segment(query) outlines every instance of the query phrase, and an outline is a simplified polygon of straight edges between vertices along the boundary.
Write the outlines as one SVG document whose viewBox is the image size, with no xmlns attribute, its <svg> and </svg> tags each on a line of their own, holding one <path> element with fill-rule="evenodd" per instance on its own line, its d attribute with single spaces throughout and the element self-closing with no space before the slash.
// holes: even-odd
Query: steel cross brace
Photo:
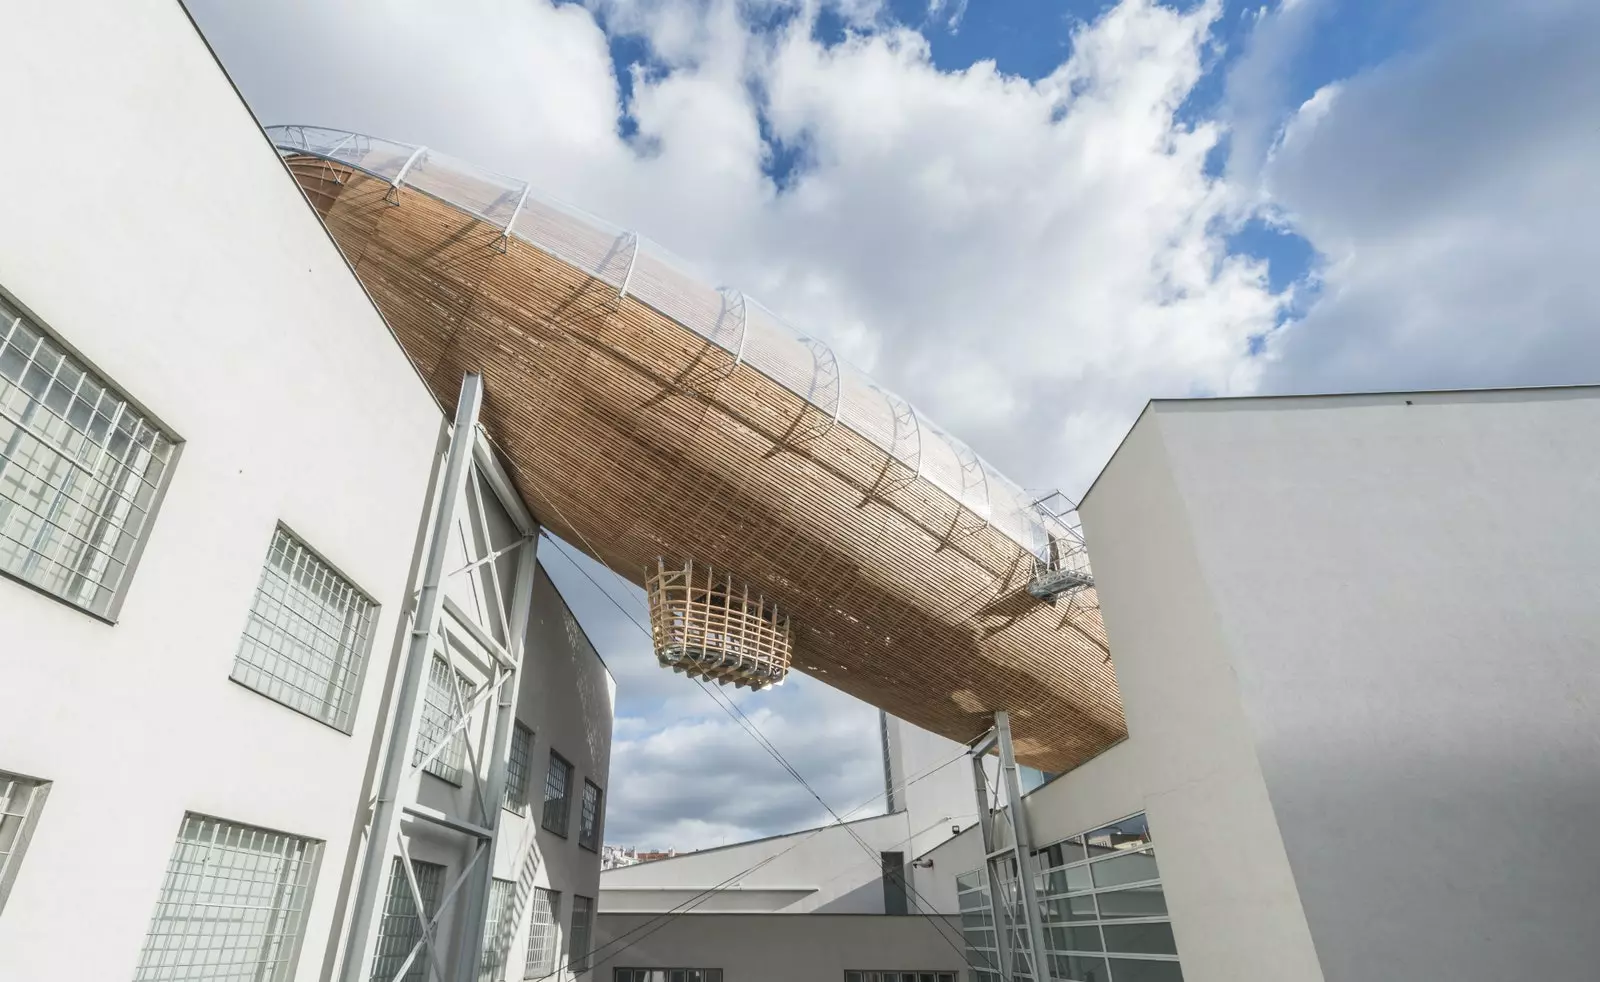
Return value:
<svg viewBox="0 0 1600 982">
<path fill-rule="evenodd" d="M 1021 909 L 1023 954 L 1034 982 L 1049 982 L 1048 959 L 1035 875 L 1033 849 L 1012 741 L 1008 712 L 996 711 L 994 728 L 969 746 L 985 861 L 985 875 L 995 931 L 1001 979 L 1015 979 L 1017 970 L 1010 951 L 1013 927 L 1007 923 Z M 1008 817 L 1009 844 L 1001 844 L 991 804 L 984 759 L 990 749 L 998 750 L 1000 765 L 996 791 L 1003 795 L 1002 808 Z M 1014 864 L 1016 904 L 1002 894 L 1000 873 L 1008 862 Z"/>
</svg>

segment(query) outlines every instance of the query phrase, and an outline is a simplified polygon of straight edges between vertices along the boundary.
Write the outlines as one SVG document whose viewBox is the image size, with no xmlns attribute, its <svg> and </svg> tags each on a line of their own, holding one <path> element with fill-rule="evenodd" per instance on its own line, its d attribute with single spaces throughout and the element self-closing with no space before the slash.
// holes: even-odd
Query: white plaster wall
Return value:
<svg viewBox="0 0 1600 982">
<path fill-rule="evenodd" d="M 1600 551 L 1600 390 L 1586 389 L 1417 394 L 1162 405 L 1157 419 L 1205 580 L 1228 645 L 1229 663 L 1328 982 L 1378 978 L 1486 981 L 1510 978 L 1591 978 L 1600 962 L 1600 936 L 1592 929 L 1600 902 L 1600 866 L 1590 832 L 1600 801 L 1600 657 L 1597 560 Z"/>
<path fill-rule="evenodd" d="M 317 978 L 339 888 L 339 866 L 349 842 L 417 545 L 442 421 L 438 409 L 179 7 L 170 0 L 9 5 L 0 44 L 0 124 L 7 147 L 0 163 L 0 285 L 185 442 L 116 625 L 105 623 L 11 581 L 0 578 L 0 661 L 6 708 L 0 715 L 0 768 L 52 780 L 52 790 L 0 923 L 0 979 L 131 978 L 176 834 L 187 809 L 326 841 L 298 977 Z M 227 680 L 275 523 L 288 524 L 381 604 L 352 736 L 338 732 Z"/>
<path fill-rule="evenodd" d="M 610 979 L 612 967 L 657 967 L 722 968 L 724 982 L 841 982 L 845 970 L 966 971 L 958 925 L 953 918 L 932 919 L 919 916 L 871 916 L 816 914 L 789 916 L 781 914 L 692 914 L 654 921 L 649 914 L 613 914 L 600 916 L 602 943 L 608 946 L 595 978 Z"/>
<path fill-rule="evenodd" d="M 1146 411 L 1080 506 L 1130 734 L 1127 742 L 1039 791 L 1040 800 L 1055 803 L 1030 810 L 1041 843 L 1141 809 L 1148 814 L 1185 978 L 1193 982 L 1270 979 L 1286 982 L 1317 982 L 1322 978 L 1241 702 L 1226 635 L 1205 582 L 1185 503 L 1177 490 L 1154 413 Z"/>
<path fill-rule="evenodd" d="M 972 826 L 977 820 L 977 807 L 971 763 L 963 745 L 890 716 L 889 722 L 893 752 L 893 780 L 907 816 L 910 844 L 906 851 L 908 857 L 921 855 L 952 836 L 952 828 Z M 984 760 L 991 789 L 997 772 L 997 758 L 991 755 Z M 915 889 L 922 893 L 921 884 L 913 882 Z"/>
<path fill-rule="evenodd" d="M 898 813 L 702 851 L 606 871 L 602 875 L 602 909 L 610 912 L 667 910 L 684 887 L 699 892 L 729 881 L 719 893 L 709 896 L 699 909 L 711 910 L 748 909 L 760 902 L 773 904 L 768 909 L 792 913 L 816 912 L 827 913 L 882 914 L 885 908 L 879 852 L 904 851 L 910 859 L 905 814 Z M 745 872 L 770 859 L 761 868 Z"/>
</svg>

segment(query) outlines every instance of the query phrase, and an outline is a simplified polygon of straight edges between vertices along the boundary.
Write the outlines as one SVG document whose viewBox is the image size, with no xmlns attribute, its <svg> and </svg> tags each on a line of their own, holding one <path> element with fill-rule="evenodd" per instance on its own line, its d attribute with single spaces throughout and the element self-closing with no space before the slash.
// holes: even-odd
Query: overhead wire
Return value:
<svg viewBox="0 0 1600 982">
<path fill-rule="evenodd" d="M 879 853 L 861 838 L 793 766 L 738 706 L 725 696 L 721 696 L 700 679 L 694 679 L 700 689 L 756 741 L 793 778 L 813 797 L 836 822 L 846 827 L 846 831 L 869 856 L 881 860 Z M 567 550 L 562 542 L 547 530 L 541 528 L 541 534 L 557 548 L 567 560 L 647 637 L 653 640 L 652 633 L 588 573 Z M 965 960 L 965 947 L 954 942 L 931 912 L 933 908 L 906 877 L 901 877 L 918 911 L 946 944 Z M 619 582 L 625 583 L 615 571 L 606 567 Z M 588 549 L 592 549 L 579 531 L 578 535 Z M 557 514 L 566 522 L 557 508 Z"/>
<path fill-rule="evenodd" d="M 659 922 L 659 925 L 611 954 L 619 954 L 663 927 L 672 917 L 687 913 L 736 882 L 787 854 L 815 837 L 856 819 L 836 822 L 810 830 L 783 849 L 707 888 L 666 911 L 659 913 L 625 933 L 593 949 L 585 955 L 585 962 L 603 951 Z M 963 752 L 908 779 L 901 784 L 887 787 L 885 791 L 865 800 L 846 813 L 851 814 L 864 808 L 891 792 L 904 790 L 965 757 Z M 931 825 L 895 844 L 904 844 L 934 826 Z M 559 973 L 559 969 L 540 979 Z"/>
</svg>

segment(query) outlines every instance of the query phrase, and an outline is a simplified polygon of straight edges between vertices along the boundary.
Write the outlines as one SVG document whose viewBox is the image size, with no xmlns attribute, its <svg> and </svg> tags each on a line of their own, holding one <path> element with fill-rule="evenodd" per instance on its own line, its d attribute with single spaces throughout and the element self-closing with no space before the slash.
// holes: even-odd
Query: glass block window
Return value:
<svg viewBox="0 0 1600 982">
<path fill-rule="evenodd" d="M 544 828 L 564 837 L 568 834 L 570 794 L 573 772 L 573 766 L 556 752 L 551 751 L 545 785 L 542 822 Z"/>
<path fill-rule="evenodd" d="M 172 459 L 174 442 L 118 392 L 0 298 L 0 570 L 105 618 L 111 615 L 139 541 L 149 527 L 151 512 Z"/>
<path fill-rule="evenodd" d="M 602 790 L 591 781 L 585 780 L 582 799 L 580 805 L 580 822 L 579 845 L 592 851 L 598 851 L 600 834 L 600 822 L 602 814 Z"/>
<path fill-rule="evenodd" d="M 17 874 L 28 840 L 37 821 L 49 788 L 48 783 L 0 771 L 0 910 L 3 910 L 11 885 Z"/>
<path fill-rule="evenodd" d="M 285 982 L 292 979 L 321 845 L 313 840 L 192 814 L 183 820 L 138 966 L 134 982 L 205 979 L 209 982 Z"/>
<path fill-rule="evenodd" d="M 509 747 L 506 776 L 504 807 L 516 813 L 525 815 L 527 811 L 527 799 L 534 735 L 530 729 L 517 722 L 514 727 Z"/>
<path fill-rule="evenodd" d="M 421 982 L 427 977 L 430 960 L 427 952 L 416 945 L 423 940 L 423 925 L 437 914 L 445 866 L 413 860 L 411 866 L 423 904 L 419 912 L 400 858 L 395 857 L 376 947 L 371 982 L 392 982 L 414 948 L 418 948 L 403 977 L 404 982 Z"/>
<path fill-rule="evenodd" d="M 594 902 L 592 898 L 579 895 L 574 895 L 573 900 L 572 922 L 568 958 L 568 965 L 571 971 L 580 972 L 588 969 L 591 947 Z"/>
<path fill-rule="evenodd" d="M 1141 814 L 1044 847 L 1037 852 L 1037 888 L 1040 897 L 1050 972 L 1053 978 L 1081 982 L 1182 982 L 1182 975 L 1148 824 Z M 997 941 L 984 870 L 957 876 L 958 900 L 974 982 L 999 982 Z M 1014 953 L 1028 944 L 1024 931 L 1007 931 Z M 1000 883 L 1002 897 L 1015 896 L 1015 871 Z M 1027 963 L 1018 955 L 1016 964 L 1025 969 Z M 1009 916 L 1008 924 L 1021 923 Z"/>
<path fill-rule="evenodd" d="M 484 947 L 480 961 L 479 982 L 501 982 L 505 977 L 505 968 L 512 938 L 516 925 L 515 881 L 496 878 L 492 880 L 488 898 L 484 937 Z"/>
<path fill-rule="evenodd" d="M 425 771 L 456 785 L 462 784 L 466 755 L 466 734 L 464 729 L 450 733 L 462 717 L 462 710 L 469 702 L 475 690 L 473 683 L 459 672 L 453 672 L 443 657 L 435 655 L 432 662 L 414 751 L 413 766 L 421 763 L 448 734 L 448 744 L 428 762 Z"/>
<path fill-rule="evenodd" d="M 535 887 L 529 930 L 525 974 L 525 978 L 540 978 L 554 972 L 559 928 L 560 904 L 560 892 Z"/>
<path fill-rule="evenodd" d="M 281 526 L 274 534 L 231 675 L 233 679 L 285 705 L 346 732 L 351 731 L 363 664 L 367 657 L 375 604 Z"/>
<path fill-rule="evenodd" d="M 722 970 L 718 968 L 691 969 L 685 968 L 655 969 L 631 968 L 615 968 L 613 972 L 613 982 L 722 982 L 723 978 Z"/>
<path fill-rule="evenodd" d="M 844 982 L 957 982 L 957 973 L 947 971 L 859 970 L 845 970 L 844 975 Z"/>
</svg>

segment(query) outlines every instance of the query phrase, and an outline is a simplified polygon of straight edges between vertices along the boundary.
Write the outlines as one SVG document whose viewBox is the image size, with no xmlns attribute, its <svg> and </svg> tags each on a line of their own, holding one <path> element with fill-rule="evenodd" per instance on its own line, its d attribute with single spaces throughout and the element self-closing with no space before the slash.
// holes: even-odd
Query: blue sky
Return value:
<svg viewBox="0 0 1600 982">
<path fill-rule="evenodd" d="M 360 0 L 258 4 L 188 0 L 191 11 L 261 121 L 324 124 L 421 143 L 520 178 L 659 242 L 720 285 L 735 285 L 897 391 L 1024 486 L 1082 492 L 1150 397 L 1571 383 L 1600 381 L 1599 184 L 1592 177 L 1600 152 L 1600 5 L 1591 0 L 1273 0 L 1258 4 L 980 0 Z M 640 614 L 638 591 L 547 549 L 546 563 L 620 682 L 608 829 L 616 842 L 686 848 L 817 825 L 825 814 L 700 691 L 656 667 L 647 641 L 611 599 Z M 875 711 L 803 676 L 773 693 L 734 696 L 832 805 L 843 810 L 881 791 Z"/>
</svg>

